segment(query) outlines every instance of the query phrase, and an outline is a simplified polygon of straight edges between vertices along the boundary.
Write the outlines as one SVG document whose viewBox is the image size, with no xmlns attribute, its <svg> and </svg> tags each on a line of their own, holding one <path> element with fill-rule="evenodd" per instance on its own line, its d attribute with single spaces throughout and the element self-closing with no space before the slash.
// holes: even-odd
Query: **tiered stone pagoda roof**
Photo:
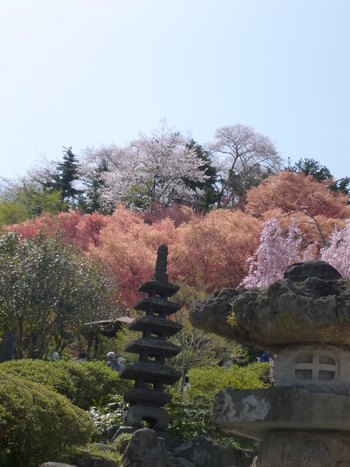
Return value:
<svg viewBox="0 0 350 467">
<path fill-rule="evenodd" d="M 124 424 L 133 427 L 142 427 L 142 421 L 148 422 L 150 428 L 157 430 L 166 430 L 169 417 L 167 411 L 160 408 L 173 399 L 171 395 L 163 392 L 165 385 L 173 384 L 181 377 L 181 373 L 165 365 L 165 359 L 176 356 L 181 350 L 181 348 L 169 342 L 167 338 L 176 334 L 183 326 L 167 318 L 181 308 L 177 303 L 172 302 L 167 299 L 173 295 L 181 288 L 168 282 L 168 274 L 166 273 L 168 248 L 164 244 L 158 248 L 158 252 L 155 272 L 151 280 L 138 287 L 141 292 L 148 293 L 148 297 L 142 298 L 136 302 L 134 309 L 145 312 L 145 316 L 137 318 L 129 325 L 129 329 L 142 332 L 142 337 L 131 342 L 124 348 L 127 352 L 139 354 L 139 362 L 125 364 L 119 376 L 122 378 L 135 380 L 135 387 L 125 394 L 124 399 L 131 405 L 124 417 Z"/>
</svg>

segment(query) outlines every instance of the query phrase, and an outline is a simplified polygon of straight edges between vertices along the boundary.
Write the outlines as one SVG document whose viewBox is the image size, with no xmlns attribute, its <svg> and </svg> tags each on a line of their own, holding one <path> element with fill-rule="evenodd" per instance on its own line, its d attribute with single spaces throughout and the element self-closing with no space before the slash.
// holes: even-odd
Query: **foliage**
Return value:
<svg viewBox="0 0 350 467">
<path fill-rule="evenodd" d="M 118 305 L 113 289 L 114 285 L 96 262 L 86 258 L 78 251 L 61 243 L 58 235 L 50 238 L 41 233 L 30 239 L 23 241 L 14 232 L 0 237 L 0 278 L 1 282 L 0 299 L 0 321 L 4 327 L 14 331 L 17 345 L 18 357 L 22 357 L 24 352 L 29 357 L 43 358 L 46 354 L 52 339 L 66 328 L 72 326 L 77 329 L 86 322 L 101 316 L 108 316 Z M 25 337 L 25 346 L 22 344 Z"/>
<path fill-rule="evenodd" d="M 321 181 L 331 179 L 332 175 L 329 170 L 326 166 L 322 166 L 319 162 L 311 158 L 304 158 L 306 159 L 301 158 L 296 162 L 292 168 L 292 171 L 299 173 L 303 173 L 307 176 L 308 175 L 312 175 L 317 181 Z"/>
<path fill-rule="evenodd" d="M 110 148 L 103 148 L 99 151 L 87 153 L 82 165 L 81 171 L 87 174 L 95 171 L 102 161 L 108 162 L 108 170 L 101 175 L 104 182 L 100 187 L 102 198 L 107 206 L 112 206 L 118 201 L 125 201 L 130 207 L 141 210 L 148 209 L 153 201 L 157 201 L 165 205 L 171 204 L 174 200 L 183 200 L 190 201 L 195 199 L 203 193 L 198 188 L 193 189 L 186 184 L 184 180 L 202 183 L 207 179 L 205 173 L 200 169 L 203 165 L 203 161 L 197 157 L 196 151 L 190 148 L 186 139 L 179 133 L 168 127 L 166 121 L 162 120 L 160 129 L 153 132 L 151 137 L 141 134 L 125 148 L 121 148 L 114 146 Z"/>
<path fill-rule="evenodd" d="M 70 148 L 63 147 L 63 162 L 56 162 L 56 169 L 52 175 L 52 179 L 44 182 L 44 187 L 50 190 L 57 190 L 61 191 L 61 199 L 67 201 L 70 205 L 70 207 L 75 207 L 77 198 L 82 192 L 75 187 L 76 181 L 80 179 L 78 157 L 73 154 L 71 146 Z"/>
<path fill-rule="evenodd" d="M 186 440 L 193 436 L 202 435 L 207 436 L 213 439 L 228 442 L 239 448 L 248 447 L 247 440 L 239 438 L 231 434 L 222 432 L 212 421 L 212 410 L 215 394 L 222 389 L 246 389 L 265 388 L 269 387 L 269 376 L 270 366 L 266 363 L 255 363 L 246 367 L 233 366 L 227 370 L 219 366 L 209 367 L 210 366 L 193 368 L 188 372 L 191 388 L 184 392 L 183 394 L 177 393 L 172 401 L 168 406 L 170 418 L 170 424 L 169 431 L 174 435 Z"/>
<path fill-rule="evenodd" d="M 215 142 L 209 143 L 208 147 L 218 159 L 217 164 L 220 168 L 221 190 L 220 195 L 223 206 L 234 206 L 240 201 L 246 190 L 253 186 L 259 185 L 261 179 L 269 175 L 278 173 L 282 166 L 283 161 L 276 149 L 274 144 L 269 138 L 254 131 L 251 127 L 244 125 L 237 124 L 232 126 L 224 126 L 216 130 L 215 135 Z"/>
<path fill-rule="evenodd" d="M 39 384 L 29 382 L 15 376 L 2 373 L 0 380 L 0 418 L 7 424 L 7 431 L 5 437 L 2 441 L 2 449 L 7 456 L 9 466 L 27 467 L 36 466 L 43 462 L 51 461 L 71 446 L 86 444 L 95 432 L 92 419 L 86 412 L 74 406 L 64 397 Z"/>
<path fill-rule="evenodd" d="M 284 272 L 288 266 L 294 263 L 312 259 L 312 246 L 301 253 L 299 248 L 303 238 L 302 232 L 296 227 L 294 221 L 284 232 L 277 219 L 271 219 L 263 224 L 263 229 L 260 238 L 260 243 L 252 258 L 248 259 L 250 263 L 248 275 L 242 280 L 242 285 L 246 287 L 264 287 L 283 277 Z"/>
<path fill-rule="evenodd" d="M 23 178 L 16 180 L 10 180 L 2 179 L 2 189 L 0 195 L 0 226 L 9 225 L 17 223 L 40 216 L 44 212 L 54 214 L 58 214 L 68 206 L 61 199 L 61 193 L 58 189 L 51 192 L 42 188 L 39 184 L 29 179 Z"/>
<path fill-rule="evenodd" d="M 100 238 L 101 230 L 110 222 L 110 217 L 95 212 L 91 214 L 82 215 L 79 211 L 69 210 L 71 211 L 61 213 L 55 216 L 44 213 L 38 218 L 32 219 L 22 223 L 9 226 L 4 230 L 11 231 L 15 231 L 23 239 L 33 238 L 39 231 L 43 231 L 49 236 L 55 236 L 59 230 L 60 236 L 60 240 L 66 244 L 78 246 L 87 252 L 91 247 L 99 247 L 101 243 Z"/>
<path fill-rule="evenodd" d="M 247 203 L 246 208 L 247 212 L 255 216 L 269 218 L 281 213 L 304 212 L 313 218 L 319 215 L 336 219 L 348 217 L 350 213 L 347 196 L 341 193 L 335 193 L 330 190 L 330 185 L 334 182 L 327 180 L 318 182 L 310 175 L 307 176 L 302 173 L 286 172 L 282 172 L 277 176 L 272 176 L 263 181 L 257 188 L 251 188 L 247 194 Z M 273 211 L 273 216 L 269 216 L 269 211 Z"/>
<path fill-rule="evenodd" d="M 350 219 L 347 219 L 345 227 L 342 230 L 336 227 L 332 234 L 330 238 L 327 246 L 321 250 L 321 259 L 327 262 L 337 269 L 343 277 L 350 277 Z"/>
<path fill-rule="evenodd" d="M 79 407 L 86 410 L 106 400 L 114 394 L 122 394 L 130 388 L 131 384 L 127 381 L 119 379 L 117 373 L 109 369 L 104 362 L 92 361 L 82 364 L 78 364 L 74 361 L 48 361 L 23 359 L 21 360 L 4 362 L 0 366 L 0 370 L 1 374 L 11 374 L 32 382 L 37 382 L 44 385 L 66 397 Z"/>
<path fill-rule="evenodd" d="M 183 280 L 189 285 L 209 293 L 224 287 L 236 287 L 246 275 L 248 268 L 246 260 L 252 255 L 258 243 L 258 236 L 261 226 L 261 222 L 239 211 L 220 209 L 211 212 L 199 220 L 195 220 L 180 226 L 177 231 L 179 241 L 171 247 L 169 257 L 171 262 L 169 269 L 176 280 Z"/>
<path fill-rule="evenodd" d="M 118 426 L 122 425 L 123 418 L 124 414 L 127 409 L 128 405 L 124 400 L 122 395 L 116 394 L 110 398 L 107 404 L 101 404 L 90 408 L 89 413 L 94 421 L 96 427 L 101 438 L 112 426 Z"/>
</svg>

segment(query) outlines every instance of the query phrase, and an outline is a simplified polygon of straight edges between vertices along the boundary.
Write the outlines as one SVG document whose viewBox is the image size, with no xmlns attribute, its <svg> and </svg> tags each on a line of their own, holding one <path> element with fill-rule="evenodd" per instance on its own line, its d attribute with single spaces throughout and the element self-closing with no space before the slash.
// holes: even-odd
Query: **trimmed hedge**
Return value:
<svg viewBox="0 0 350 467">
<path fill-rule="evenodd" d="M 84 411 L 75 406 L 64 397 L 42 385 L 30 382 L 18 377 L 0 372 L 0 418 L 6 423 L 7 429 L 5 436 L 1 441 L 1 454 L 7 461 L 6 466 L 12 466 L 25 467 L 36 466 L 41 463 L 57 459 L 72 446 L 79 446 L 87 444 L 95 433 L 95 429 L 92 418 Z"/>
<path fill-rule="evenodd" d="M 131 386 L 131 382 L 119 379 L 117 373 L 106 366 L 106 363 L 98 361 L 87 362 L 78 364 L 74 361 L 49 361 L 22 359 L 22 360 L 3 362 L 0 366 L 0 373 L 12 374 L 33 382 L 40 383 L 49 387 L 67 398 L 80 408 L 87 410 L 93 406 L 99 405 L 100 401 L 108 399 L 109 396 L 116 394 L 122 394 L 128 390 Z"/>
</svg>

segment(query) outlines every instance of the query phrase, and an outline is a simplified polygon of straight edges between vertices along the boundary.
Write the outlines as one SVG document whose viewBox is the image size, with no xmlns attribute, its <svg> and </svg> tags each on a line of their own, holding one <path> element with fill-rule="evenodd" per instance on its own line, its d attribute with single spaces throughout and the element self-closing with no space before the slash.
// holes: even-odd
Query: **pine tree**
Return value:
<svg viewBox="0 0 350 467">
<path fill-rule="evenodd" d="M 72 146 L 68 148 L 64 147 L 63 156 L 63 162 L 58 162 L 57 165 L 56 172 L 53 177 L 54 179 L 52 184 L 52 188 L 56 190 L 61 190 L 61 199 L 69 202 L 72 206 L 76 205 L 77 199 L 82 193 L 82 191 L 75 188 L 75 182 L 80 179 L 79 170 L 79 165 L 78 161 L 77 156 L 72 153 Z"/>
</svg>

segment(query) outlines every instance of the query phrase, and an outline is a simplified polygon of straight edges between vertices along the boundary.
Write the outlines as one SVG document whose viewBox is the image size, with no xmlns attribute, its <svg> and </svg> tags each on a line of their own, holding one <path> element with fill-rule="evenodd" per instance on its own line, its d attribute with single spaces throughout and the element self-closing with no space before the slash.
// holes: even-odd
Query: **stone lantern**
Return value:
<svg viewBox="0 0 350 467">
<path fill-rule="evenodd" d="M 161 407 L 172 400 L 172 395 L 163 392 L 165 384 L 174 384 L 182 374 L 165 365 L 165 359 L 175 356 L 180 353 L 181 348 L 169 342 L 167 338 L 175 334 L 182 329 L 182 325 L 167 318 L 181 308 L 177 303 L 167 300 L 181 288 L 168 282 L 167 265 L 168 248 L 164 244 L 158 248 L 158 253 L 155 272 L 150 281 L 146 282 L 139 287 L 140 291 L 148 294 L 148 296 L 137 301 L 134 308 L 145 313 L 145 316 L 137 318 L 128 326 L 130 330 L 142 332 L 142 337 L 132 341 L 126 345 L 125 350 L 139 355 L 139 362 L 124 364 L 120 374 L 121 378 L 135 380 L 135 387 L 125 393 L 124 398 L 130 406 L 124 415 L 124 425 L 133 429 L 142 428 L 142 422 L 146 422 L 149 427 L 157 431 L 166 431 L 169 420 L 168 412 Z"/>
<path fill-rule="evenodd" d="M 350 279 L 345 279 L 330 265 L 321 261 L 309 261 L 292 265 L 285 271 L 284 278 L 267 287 L 247 289 L 224 289 L 196 307 L 191 313 L 190 320 L 195 327 L 212 331 L 241 343 L 255 346 L 276 356 L 274 360 L 274 376 L 276 387 L 257 390 L 224 390 L 217 394 L 214 406 L 214 421 L 225 431 L 262 441 L 256 467 L 333 466 L 350 465 Z M 228 315 L 233 311 L 235 320 L 231 327 L 226 324 Z"/>
</svg>

